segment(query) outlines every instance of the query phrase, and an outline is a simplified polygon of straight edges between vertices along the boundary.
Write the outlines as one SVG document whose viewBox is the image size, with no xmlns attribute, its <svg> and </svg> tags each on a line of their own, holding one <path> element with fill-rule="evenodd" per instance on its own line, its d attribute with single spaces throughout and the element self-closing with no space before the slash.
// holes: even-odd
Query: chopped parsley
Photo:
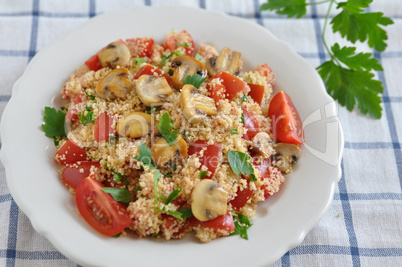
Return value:
<svg viewBox="0 0 402 267">
<path fill-rule="evenodd" d="M 230 134 L 233 135 L 238 135 L 239 134 L 238 129 L 230 129 Z"/>
<path fill-rule="evenodd" d="M 187 75 L 185 78 L 185 84 L 190 84 L 194 86 L 195 88 L 199 88 L 200 86 L 205 80 L 202 76 L 198 74 L 191 75 L 193 76 Z"/>
<path fill-rule="evenodd" d="M 85 90 L 84 91 L 84 92 L 90 100 L 94 101 L 95 100 L 95 96 L 91 95 Z"/>
<path fill-rule="evenodd" d="M 91 111 L 91 107 L 86 107 L 84 112 L 78 114 L 78 117 L 81 124 L 85 126 L 87 124 L 95 121 L 96 119 L 92 110 Z"/>
<path fill-rule="evenodd" d="M 111 146 L 115 145 L 117 140 L 118 140 L 119 136 L 117 135 L 109 135 L 109 139 L 108 141 L 109 145 L 113 145 Z"/>
<path fill-rule="evenodd" d="M 199 179 L 203 179 L 208 173 L 208 171 L 200 171 L 199 177 L 201 178 Z"/>
<path fill-rule="evenodd" d="M 198 53 L 196 53 L 194 57 L 196 59 L 199 61 L 201 61 L 203 57 Z"/>
<path fill-rule="evenodd" d="M 250 174 L 250 181 L 256 181 L 256 178 L 254 174 L 254 170 L 253 165 L 249 162 L 247 161 L 252 158 L 247 154 L 242 152 L 236 151 L 230 151 L 226 154 L 228 155 L 229 163 L 230 166 L 233 171 L 234 172 L 238 175 L 243 174 L 241 175 L 246 175 Z"/>
<path fill-rule="evenodd" d="M 181 187 L 180 187 L 176 189 L 171 192 L 164 202 L 164 205 L 167 205 L 172 202 L 172 201 L 178 197 L 182 189 Z"/>
<path fill-rule="evenodd" d="M 175 43 L 179 46 L 186 47 L 191 47 L 191 44 L 187 42 L 185 43 L 177 42 Z"/>
<path fill-rule="evenodd" d="M 153 107 L 152 107 L 149 109 L 145 111 L 145 113 L 150 114 L 154 113 L 155 112 L 160 108 L 156 106 L 155 106 Z"/>
<path fill-rule="evenodd" d="M 58 111 L 54 108 L 49 107 L 45 107 L 44 113 L 44 117 L 43 118 L 46 124 L 42 124 L 42 129 L 47 137 L 54 137 L 52 138 L 61 137 L 66 137 L 67 135 L 65 128 L 65 118 L 66 114 L 60 110 Z"/>
<path fill-rule="evenodd" d="M 130 202 L 132 198 L 127 188 L 119 188 L 107 187 L 103 187 L 102 190 L 103 191 L 106 193 L 110 194 L 114 199 L 115 200 L 124 203 L 128 203 Z"/>
<path fill-rule="evenodd" d="M 141 65 L 141 64 L 146 62 L 146 58 L 140 58 L 137 54 L 136 58 L 134 58 L 136 66 L 137 65 Z"/>
<path fill-rule="evenodd" d="M 139 152 L 140 152 L 138 156 L 133 159 L 135 159 L 143 163 L 143 165 L 147 166 L 151 169 L 155 168 L 155 165 L 152 160 L 152 154 L 150 149 L 142 142 L 141 142 L 139 146 Z"/>
<path fill-rule="evenodd" d="M 173 56 L 178 56 L 185 55 L 185 53 L 181 53 L 181 52 L 177 50 L 172 53 L 173 54 L 165 55 L 163 53 L 161 62 L 160 64 L 163 66 L 165 66 L 168 59 L 172 57 Z"/>
<path fill-rule="evenodd" d="M 243 238 L 247 240 L 248 240 L 248 236 L 247 231 L 252 225 L 250 222 L 248 217 L 242 214 L 238 214 L 237 217 L 235 214 L 233 217 L 235 228 L 234 232 L 229 235 L 236 235 L 238 234 Z"/>
<path fill-rule="evenodd" d="M 178 136 L 178 130 L 173 130 L 173 122 L 170 117 L 168 113 L 166 111 L 159 119 L 159 121 L 156 126 L 161 134 L 169 144 L 171 146 L 174 144 Z"/>
<path fill-rule="evenodd" d="M 245 95 L 244 94 L 241 98 L 241 99 L 243 102 L 247 102 L 248 101 L 248 97 Z"/>
<path fill-rule="evenodd" d="M 244 111 L 243 113 L 242 111 L 241 118 L 241 122 L 244 126 L 245 122 Z"/>
</svg>

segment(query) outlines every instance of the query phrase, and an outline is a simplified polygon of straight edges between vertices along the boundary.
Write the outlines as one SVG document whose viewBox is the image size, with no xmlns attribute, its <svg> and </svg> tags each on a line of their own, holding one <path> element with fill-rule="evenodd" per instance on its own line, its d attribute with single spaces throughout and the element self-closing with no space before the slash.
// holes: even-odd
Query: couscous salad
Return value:
<svg viewBox="0 0 402 267">
<path fill-rule="evenodd" d="M 265 62 L 248 71 L 243 68 L 242 52 L 229 49 L 230 44 L 219 51 L 212 44 L 202 43 L 196 45 L 188 31 L 170 31 L 162 43 L 156 43 L 152 37 L 140 37 L 113 41 L 91 57 L 68 78 L 61 90 L 65 105 L 59 110 L 45 107 L 43 129 L 46 135 L 53 138 L 57 149 L 55 159 L 58 163 L 61 180 L 75 197 L 79 215 L 99 233 L 109 236 L 127 236 L 134 233 L 141 237 L 148 236 L 169 239 L 180 239 L 191 231 L 204 243 L 219 237 L 238 234 L 247 239 L 247 230 L 251 225 L 249 218 L 255 215 L 257 204 L 279 191 L 284 180 L 284 174 L 292 172 L 292 167 L 301 155 L 300 145 L 305 141 L 300 117 L 289 96 L 282 91 L 272 96 L 275 80 L 273 72 Z"/>
</svg>

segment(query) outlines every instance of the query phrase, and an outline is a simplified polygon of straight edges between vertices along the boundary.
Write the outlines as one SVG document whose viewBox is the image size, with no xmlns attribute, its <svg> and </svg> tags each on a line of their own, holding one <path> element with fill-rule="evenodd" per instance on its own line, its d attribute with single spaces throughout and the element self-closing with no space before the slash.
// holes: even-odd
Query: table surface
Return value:
<svg viewBox="0 0 402 267">
<path fill-rule="evenodd" d="M 284 255 L 272 266 L 402 266 L 402 154 L 401 150 L 402 124 L 398 114 L 402 114 L 402 36 L 402 0 L 374 0 L 369 11 L 382 11 L 396 22 L 387 28 L 389 40 L 387 51 L 374 55 L 384 67 L 384 71 L 374 73 L 384 86 L 383 101 L 383 115 L 381 119 L 375 120 L 356 112 L 349 112 L 343 107 L 339 106 L 339 114 L 345 137 L 345 147 L 342 165 L 343 174 L 336 189 L 332 205 L 324 217 L 308 234 L 301 244 Z M 306 16 L 299 20 L 282 17 L 270 12 L 259 12 L 259 6 L 266 0 L 223 0 L 219 1 L 207 0 L 140 0 L 116 0 L 112 1 L 102 0 L 59 1 L 47 0 L 0 0 L 0 116 L 10 98 L 14 82 L 22 75 L 27 64 L 38 51 L 59 38 L 67 31 L 75 28 L 97 14 L 139 6 L 151 6 L 174 4 L 200 7 L 209 10 L 218 10 L 259 24 L 270 30 L 274 35 L 288 43 L 315 68 L 327 59 L 321 39 L 322 27 L 326 10 L 325 6 L 309 6 Z M 4 166 L 0 163 L 0 266 L 77 266 L 54 248 L 51 243 L 37 233 L 32 227 L 28 218 L 23 214 L 14 201 L 7 187 Z M 329 40 L 333 41 L 332 35 L 328 35 Z"/>
</svg>

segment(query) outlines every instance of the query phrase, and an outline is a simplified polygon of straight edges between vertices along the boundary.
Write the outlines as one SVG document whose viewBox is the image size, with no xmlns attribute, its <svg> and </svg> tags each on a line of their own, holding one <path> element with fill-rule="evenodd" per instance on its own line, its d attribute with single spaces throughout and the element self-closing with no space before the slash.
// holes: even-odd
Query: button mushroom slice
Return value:
<svg viewBox="0 0 402 267">
<path fill-rule="evenodd" d="M 144 74 L 139 77 L 136 82 L 136 91 L 142 103 L 150 107 L 157 106 L 161 106 L 166 100 L 169 95 L 173 94 L 173 91 L 164 77 L 149 75 Z"/>
<path fill-rule="evenodd" d="M 185 76 L 191 76 L 195 74 L 199 74 L 202 78 L 206 78 L 208 73 L 206 67 L 199 61 L 191 57 L 186 55 L 182 55 L 175 58 L 171 63 L 171 67 L 173 71 L 172 80 L 172 84 L 174 88 L 179 89 L 183 87 L 185 83 Z"/>
<path fill-rule="evenodd" d="M 301 155 L 301 150 L 298 146 L 294 144 L 284 143 L 277 143 L 275 149 L 277 153 L 273 156 L 276 162 L 275 166 L 276 165 L 282 173 L 288 173 L 292 172 L 292 165 L 297 162 Z"/>
<path fill-rule="evenodd" d="M 128 47 L 124 44 L 120 42 L 112 42 L 103 49 L 98 53 L 99 60 L 103 68 L 104 67 L 109 67 L 113 69 L 117 67 L 118 66 L 124 67 L 128 64 L 131 57 L 131 55 Z"/>
<path fill-rule="evenodd" d="M 187 155 L 187 144 L 181 136 L 179 135 L 174 144 L 171 147 L 164 137 L 157 137 L 154 142 L 151 148 L 152 158 L 155 163 L 159 166 L 165 166 L 168 161 L 173 160 L 179 160 L 185 158 Z"/>
<path fill-rule="evenodd" d="M 221 71 L 227 72 L 234 75 L 238 75 L 240 73 L 242 66 L 243 63 L 241 59 L 241 53 L 236 51 L 232 51 L 232 50 L 226 47 L 224 47 L 221 51 L 218 56 L 212 57 L 207 60 L 206 67 L 210 75 L 213 76 L 217 73 Z"/>
<path fill-rule="evenodd" d="M 208 115 L 212 116 L 213 115 L 217 115 L 217 109 L 215 103 L 215 101 L 211 98 L 199 93 L 197 89 L 193 85 L 187 84 L 181 89 L 181 99 L 180 103 L 183 114 L 186 119 L 191 123 L 195 124 L 200 122 Z"/>
<path fill-rule="evenodd" d="M 259 154 L 265 158 L 268 158 L 275 153 L 275 151 L 273 147 L 271 138 L 267 132 L 259 132 L 254 136 L 252 140 L 253 146 L 254 151 L 255 151 Z"/>
<path fill-rule="evenodd" d="M 227 201 L 228 195 L 226 191 L 216 182 L 212 180 L 208 179 L 204 179 L 197 184 L 192 192 L 191 197 L 191 209 L 194 216 L 200 221 L 206 221 L 211 220 L 219 216 L 227 213 Z"/>
<path fill-rule="evenodd" d="M 119 135 L 126 137 L 134 138 L 138 138 L 147 135 L 151 130 L 151 115 L 141 112 L 133 112 L 123 116 L 118 122 L 117 127 L 117 131 Z"/>
<path fill-rule="evenodd" d="M 130 79 L 130 74 L 127 68 L 119 68 L 111 71 L 106 74 L 98 83 L 96 88 L 96 92 L 97 96 L 108 100 L 112 100 L 116 98 L 125 98 L 132 89 L 134 85 Z"/>
</svg>

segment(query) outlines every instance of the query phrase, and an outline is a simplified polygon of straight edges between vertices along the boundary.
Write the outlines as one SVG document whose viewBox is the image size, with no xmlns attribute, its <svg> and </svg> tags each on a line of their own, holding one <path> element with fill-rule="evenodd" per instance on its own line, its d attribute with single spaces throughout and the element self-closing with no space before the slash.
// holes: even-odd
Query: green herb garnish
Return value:
<svg viewBox="0 0 402 267">
<path fill-rule="evenodd" d="M 231 135 L 238 135 L 239 134 L 238 129 L 231 129 L 229 130 Z"/>
<path fill-rule="evenodd" d="M 43 118 L 46 124 L 42 124 L 42 129 L 47 137 L 66 137 L 67 135 L 65 128 L 65 116 L 67 115 L 60 110 L 58 111 L 54 108 L 49 107 L 45 107 L 44 113 L 44 117 Z"/>
<path fill-rule="evenodd" d="M 206 178 L 205 177 L 208 173 L 208 171 L 200 171 L 199 178 L 200 176 L 200 179 Z"/>
<path fill-rule="evenodd" d="M 119 188 L 107 187 L 103 187 L 102 189 L 105 193 L 109 193 L 114 199 L 115 200 L 124 203 L 128 203 L 130 202 L 132 198 L 127 188 Z"/>
<path fill-rule="evenodd" d="M 186 47 L 190 47 L 191 45 L 191 44 L 187 42 L 185 43 L 177 42 L 175 43 L 179 46 Z"/>
<path fill-rule="evenodd" d="M 234 232 L 229 235 L 236 235 L 238 234 L 243 238 L 247 240 L 248 240 L 248 236 L 247 232 L 248 228 L 252 226 L 252 225 L 250 222 L 248 217 L 242 214 L 238 214 L 236 217 L 234 214 L 233 218 L 235 226 L 235 228 Z"/>
<path fill-rule="evenodd" d="M 158 200 L 159 202 L 159 197 L 157 189 L 157 185 L 161 176 L 161 173 L 157 170 L 155 168 L 154 173 L 154 188 L 155 204 L 155 210 L 157 210 Z"/>
<path fill-rule="evenodd" d="M 134 58 L 136 66 L 137 65 L 138 65 L 142 64 L 146 62 L 146 58 L 140 58 L 137 54 L 136 58 Z"/>
<path fill-rule="evenodd" d="M 238 175 L 242 174 L 246 175 L 250 174 L 250 180 L 252 179 L 254 180 L 255 178 L 253 165 L 249 162 L 247 161 L 251 159 L 251 157 L 247 154 L 242 152 L 236 151 L 230 151 L 226 154 L 228 155 L 229 164 L 234 173 Z"/>
<path fill-rule="evenodd" d="M 170 203 L 176 198 L 178 197 L 182 189 L 181 187 L 180 187 L 176 189 L 171 192 L 164 202 L 164 205 L 168 205 Z"/>
<path fill-rule="evenodd" d="M 94 101 L 95 100 L 95 96 L 91 95 L 85 90 L 84 91 L 84 92 L 90 100 Z"/>
<path fill-rule="evenodd" d="M 196 59 L 199 61 L 201 61 L 203 57 L 198 53 L 196 53 L 194 57 Z"/>
<path fill-rule="evenodd" d="M 245 122 L 244 112 L 242 112 L 240 119 L 241 117 L 241 122 L 244 126 Z"/>
<path fill-rule="evenodd" d="M 366 42 L 368 46 L 379 52 L 385 51 L 387 45 L 385 41 L 389 38 L 386 32 L 383 28 L 394 23 L 390 18 L 384 16 L 383 12 L 366 12 L 372 0 L 351 0 L 340 2 L 334 0 L 320 1 L 309 3 L 305 0 L 268 0 L 266 3 L 262 4 L 260 10 L 272 10 L 279 14 L 299 18 L 305 15 L 307 10 L 307 5 L 316 5 L 325 3 L 329 3 L 322 34 L 322 38 L 325 48 L 331 58 L 316 68 L 327 88 L 327 92 L 340 104 L 345 107 L 350 111 L 354 109 L 356 105 L 362 114 L 368 114 L 372 117 L 378 119 L 382 117 L 381 99 L 379 95 L 383 93 L 383 86 L 381 81 L 374 79 L 373 71 L 382 71 L 383 68 L 378 60 L 374 57 L 372 53 L 356 53 L 356 47 L 346 46 L 341 47 L 338 43 L 334 43 L 331 48 L 327 44 L 325 37 L 328 24 L 332 24 L 332 29 L 334 33 L 338 33 L 349 41 L 354 44 L 358 41 L 363 43 Z M 335 3 L 340 12 L 330 20 L 331 11 Z"/>
<path fill-rule="evenodd" d="M 157 125 L 156 125 L 158 129 L 161 134 L 169 144 L 171 146 L 174 144 L 178 136 L 178 130 L 173 130 L 173 122 L 170 117 L 168 113 L 166 111 L 159 119 L 159 121 Z"/>
<path fill-rule="evenodd" d="M 200 86 L 205 80 L 202 76 L 198 74 L 195 74 L 191 76 L 189 75 L 185 77 L 185 84 L 190 84 L 194 86 L 195 88 L 199 88 Z"/>
<path fill-rule="evenodd" d="M 155 165 L 152 160 L 152 154 L 150 149 L 142 142 L 141 142 L 139 146 L 139 155 L 136 157 L 134 159 L 139 161 L 143 163 L 144 165 L 149 167 L 151 169 L 155 168 Z"/>
<path fill-rule="evenodd" d="M 96 119 L 93 112 L 90 107 L 87 106 L 84 112 L 78 114 L 78 117 L 81 124 L 85 126 L 87 124 L 95 121 Z"/>
</svg>

